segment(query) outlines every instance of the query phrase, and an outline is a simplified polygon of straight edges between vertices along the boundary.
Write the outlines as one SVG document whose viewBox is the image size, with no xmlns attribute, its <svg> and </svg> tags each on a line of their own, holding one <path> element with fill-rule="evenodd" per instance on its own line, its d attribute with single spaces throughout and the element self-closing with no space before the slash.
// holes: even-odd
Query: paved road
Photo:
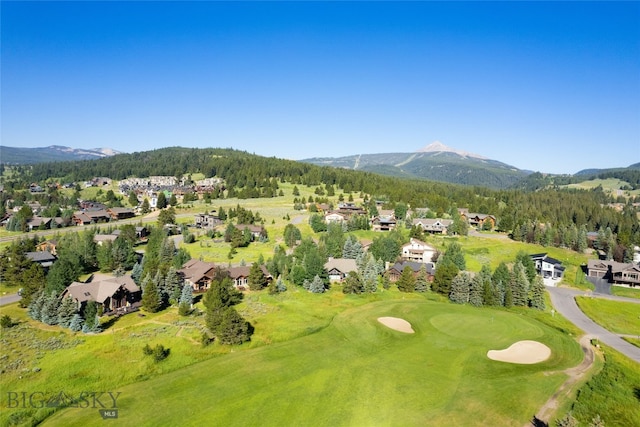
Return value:
<svg viewBox="0 0 640 427">
<path fill-rule="evenodd" d="M 15 294 L 11 294 L 3 296 L 0 297 L 0 306 L 7 305 L 18 301 L 22 298 L 16 293 Z"/>
<path fill-rule="evenodd" d="M 615 349 L 640 364 L 640 349 L 624 340 L 619 336 L 609 331 L 597 324 L 585 315 L 580 309 L 575 301 L 575 297 L 581 295 L 590 295 L 593 297 L 604 297 L 621 301 L 636 303 L 640 303 L 640 300 L 631 298 L 607 296 L 596 294 L 588 294 L 584 291 L 574 289 L 550 287 L 548 289 L 550 293 L 552 303 L 555 309 L 562 315 L 586 333 L 595 336 L 598 340 Z"/>
</svg>

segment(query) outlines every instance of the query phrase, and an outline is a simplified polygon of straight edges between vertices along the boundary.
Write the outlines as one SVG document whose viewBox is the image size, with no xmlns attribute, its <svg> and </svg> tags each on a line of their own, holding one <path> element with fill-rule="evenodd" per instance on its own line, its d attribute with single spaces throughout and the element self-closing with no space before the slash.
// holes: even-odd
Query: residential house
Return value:
<svg viewBox="0 0 640 427">
<path fill-rule="evenodd" d="M 536 272 L 541 275 L 545 282 L 545 285 L 550 285 L 554 286 L 556 282 L 561 280 L 564 274 L 565 268 L 559 260 L 550 257 L 546 253 L 530 255 L 530 257 L 535 264 Z"/>
<path fill-rule="evenodd" d="M 421 263 L 427 263 L 432 262 L 433 256 L 438 252 L 435 248 L 415 238 L 411 238 L 409 242 L 401 247 L 402 251 L 401 256 L 403 260 Z"/>
<path fill-rule="evenodd" d="M 242 232 L 246 229 L 248 229 L 252 236 L 253 241 L 254 240 L 259 239 L 264 236 L 266 236 L 266 231 L 262 226 L 250 224 L 239 224 L 235 226 L 235 227 Z"/>
<path fill-rule="evenodd" d="M 367 214 L 366 210 L 358 206 L 351 202 L 347 202 L 338 204 L 338 213 L 345 215 L 346 219 L 354 215 L 365 215 Z"/>
<path fill-rule="evenodd" d="M 118 207 L 114 207 L 112 208 L 108 208 L 107 211 L 113 220 L 120 220 L 134 217 L 135 216 L 135 212 L 130 208 Z"/>
<path fill-rule="evenodd" d="M 51 229 L 52 218 L 48 218 L 44 217 L 34 216 L 27 221 L 27 224 L 29 231 L 47 229 Z"/>
<path fill-rule="evenodd" d="M 81 211 L 74 213 L 72 220 L 75 225 L 88 225 L 103 222 L 110 222 L 111 216 L 107 211 L 103 210 L 97 210 L 95 211 Z"/>
<path fill-rule="evenodd" d="M 98 246 L 102 246 L 104 243 L 109 242 L 113 243 L 119 236 L 119 232 L 118 234 L 112 234 L 114 233 L 110 234 L 96 234 L 93 236 L 93 240 Z"/>
<path fill-rule="evenodd" d="M 453 220 L 447 219 L 439 219 L 417 218 L 413 220 L 413 226 L 417 226 L 421 227 L 423 231 L 433 234 L 447 234 L 448 227 L 453 223 Z"/>
<path fill-rule="evenodd" d="M 329 278 L 330 282 L 341 282 L 345 279 L 349 272 L 353 271 L 357 271 L 357 267 L 355 259 L 341 258 L 331 258 L 331 256 L 325 264 L 324 268 L 328 273 Z"/>
<path fill-rule="evenodd" d="M 135 227 L 136 237 L 141 240 L 146 238 L 149 234 L 149 233 L 146 227 L 142 226 L 137 226 Z"/>
<path fill-rule="evenodd" d="M 57 258 L 54 255 L 47 251 L 37 251 L 33 252 L 26 252 L 25 255 L 30 260 L 39 264 L 46 270 L 51 267 Z"/>
<path fill-rule="evenodd" d="M 216 272 L 216 268 L 215 264 L 201 261 L 196 259 L 193 259 L 186 262 L 178 272 L 183 277 L 185 285 L 191 286 L 195 292 L 203 292 L 209 289 L 212 280 Z"/>
<path fill-rule="evenodd" d="M 46 241 L 41 243 L 36 246 L 36 250 L 39 251 L 48 251 L 51 255 L 56 256 L 57 256 L 57 241 L 55 240 L 48 240 Z"/>
<path fill-rule="evenodd" d="M 458 211 L 463 220 L 467 221 L 470 226 L 479 228 L 483 228 L 486 222 L 490 223 L 492 229 L 495 228 L 496 222 L 496 218 L 492 215 L 477 213 L 472 213 L 467 210 L 469 209 L 458 209 Z"/>
<path fill-rule="evenodd" d="M 250 274 L 251 266 L 240 266 L 236 267 L 231 267 L 227 270 L 233 282 L 234 287 L 239 290 L 244 291 L 249 289 L 248 279 Z M 264 265 L 260 266 L 266 280 L 265 285 L 269 283 L 273 278 Z"/>
<path fill-rule="evenodd" d="M 385 273 L 390 282 L 395 283 L 400 277 L 405 267 L 409 267 L 412 270 L 414 277 L 417 277 L 422 268 L 426 272 L 428 281 L 433 283 L 435 272 L 435 264 L 431 262 L 425 263 L 409 261 L 403 261 L 401 262 L 397 262 L 388 268 Z"/>
<path fill-rule="evenodd" d="M 335 223 L 339 223 L 339 224 L 343 223 L 346 219 L 345 215 L 340 213 L 336 211 L 329 213 L 325 215 L 324 219 L 327 224 Z"/>
<path fill-rule="evenodd" d="M 211 214 L 196 214 L 194 223 L 196 227 L 207 229 L 212 229 L 224 223 L 220 220 L 218 216 Z"/>
<path fill-rule="evenodd" d="M 396 219 L 393 211 L 388 211 L 375 217 L 371 221 L 371 226 L 373 231 L 389 231 L 395 229 L 396 225 Z"/>
<path fill-rule="evenodd" d="M 621 263 L 611 260 L 607 261 L 599 260 L 589 260 L 587 265 L 588 277 L 600 279 L 604 279 L 615 285 L 635 287 L 640 285 L 640 266 L 633 263 Z"/>
<path fill-rule="evenodd" d="M 139 307 L 141 298 L 141 291 L 139 287 L 129 275 L 115 277 L 111 277 L 86 283 L 78 282 L 72 282 L 62 293 L 63 298 L 67 296 L 71 297 L 78 305 L 79 309 L 89 301 L 94 301 L 101 305 L 104 314 L 113 314 L 126 312 L 135 310 Z"/>
</svg>

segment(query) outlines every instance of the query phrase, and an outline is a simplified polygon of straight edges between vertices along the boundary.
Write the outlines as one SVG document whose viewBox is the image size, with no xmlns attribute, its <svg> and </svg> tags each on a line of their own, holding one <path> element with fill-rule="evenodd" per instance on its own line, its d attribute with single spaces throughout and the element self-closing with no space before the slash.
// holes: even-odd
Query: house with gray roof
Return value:
<svg viewBox="0 0 640 427">
<path fill-rule="evenodd" d="M 353 271 L 357 271 L 357 267 L 355 259 L 341 258 L 332 258 L 330 257 L 324 265 L 324 269 L 328 272 L 328 275 L 330 282 L 341 282 L 345 279 L 349 272 Z"/>
</svg>

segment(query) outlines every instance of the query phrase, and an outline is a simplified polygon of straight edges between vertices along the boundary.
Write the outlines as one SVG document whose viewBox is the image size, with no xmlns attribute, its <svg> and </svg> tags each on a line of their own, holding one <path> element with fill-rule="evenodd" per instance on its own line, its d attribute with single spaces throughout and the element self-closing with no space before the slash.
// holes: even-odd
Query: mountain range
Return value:
<svg viewBox="0 0 640 427">
<path fill-rule="evenodd" d="M 108 148 L 79 149 L 56 145 L 52 145 L 47 147 L 26 148 L 20 147 L 12 147 L 0 146 L 0 162 L 6 164 L 28 164 L 49 162 L 56 161 L 63 161 L 84 160 L 97 159 L 112 156 L 117 154 L 121 154 L 121 152 Z"/>
<path fill-rule="evenodd" d="M 455 149 L 438 142 L 434 142 L 412 153 L 393 153 L 363 154 L 340 157 L 319 157 L 300 160 L 300 162 L 318 165 L 365 171 L 373 173 L 405 178 L 436 181 L 501 189 L 508 188 L 520 188 L 535 189 L 554 184 L 566 184 L 587 180 L 593 177 L 616 177 L 626 180 L 635 188 L 640 185 L 640 164 L 635 164 L 626 168 L 604 169 L 586 169 L 573 175 L 554 175 L 534 173 L 477 154 Z M 108 148 L 82 149 L 53 145 L 48 147 L 32 148 L 21 148 L 0 146 L 0 164 L 22 164 L 101 159 L 124 153 Z"/>
<path fill-rule="evenodd" d="M 521 170 L 515 167 L 480 155 L 459 150 L 447 146 L 439 142 L 435 142 L 413 153 L 397 153 L 363 154 L 333 158 L 320 157 L 305 159 L 301 161 L 318 165 L 338 167 L 359 170 L 400 177 L 432 180 L 471 185 L 476 185 L 494 188 L 506 188 L 514 185 L 529 175 L 530 171 Z"/>
</svg>

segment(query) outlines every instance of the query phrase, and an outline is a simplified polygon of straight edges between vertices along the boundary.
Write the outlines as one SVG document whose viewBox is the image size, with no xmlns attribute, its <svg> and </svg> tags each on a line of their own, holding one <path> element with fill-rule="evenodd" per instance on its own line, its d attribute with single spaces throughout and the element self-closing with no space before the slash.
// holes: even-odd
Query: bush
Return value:
<svg viewBox="0 0 640 427">
<path fill-rule="evenodd" d="M 8 315 L 2 315 L 4 316 L 0 317 L 0 327 L 5 328 L 9 328 L 13 326 L 14 324 L 10 316 Z"/>
<path fill-rule="evenodd" d="M 152 356 L 155 362 L 163 361 L 170 353 L 170 349 L 166 348 L 161 344 L 159 344 L 152 348 L 148 343 L 143 348 L 143 352 L 145 355 Z"/>
</svg>

